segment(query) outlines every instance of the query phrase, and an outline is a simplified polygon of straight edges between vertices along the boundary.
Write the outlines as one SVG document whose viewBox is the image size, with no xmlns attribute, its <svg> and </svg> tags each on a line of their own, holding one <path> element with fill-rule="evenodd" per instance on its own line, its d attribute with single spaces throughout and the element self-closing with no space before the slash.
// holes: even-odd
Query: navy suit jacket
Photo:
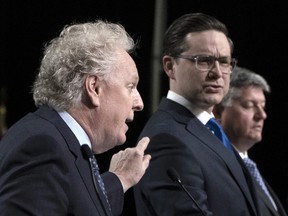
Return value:
<svg viewBox="0 0 288 216">
<path fill-rule="evenodd" d="M 102 199 L 95 190 L 89 163 L 82 154 L 78 140 L 57 112 L 45 106 L 39 108 L 36 112 L 28 114 L 11 127 L 2 139 L 0 143 L 0 215 L 5 216 L 18 215 L 16 216 L 32 215 L 51 216 L 66 215 L 81 216 L 110 215 L 107 204 Z M 122 186 L 117 176 L 108 172 L 102 175 L 110 201 L 111 207 L 114 215 L 119 215 L 123 209 L 124 195 Z"/>
<path fill-rule="evenodd" d="M 259 210 L 258 201 L 255 195 L 255 189 L 250 175 L 238 153 L 233 154 L 228 151 L 215 135 L 204 125 L 187 109 L 181 105 L 168 99 L 163 98 L 158 109 L 148 121 L 141 133 L 140 138 L 147 135 L 151 140 L 145 153 L 153 155 L 149 166 L 140 182 L 134 188 L 134 195 L 137 213 L 138 216 L 150 216 L 201 215 L 199 211 L 187 194 L 179 186 L 168 177 L 166 172 L 168 168 L 172 167 L 177 170 L 185 187 L 198 203 L 200 207 L 207 215 L 226 216 L 249 216 L 260 215 Z"/>
</svg>

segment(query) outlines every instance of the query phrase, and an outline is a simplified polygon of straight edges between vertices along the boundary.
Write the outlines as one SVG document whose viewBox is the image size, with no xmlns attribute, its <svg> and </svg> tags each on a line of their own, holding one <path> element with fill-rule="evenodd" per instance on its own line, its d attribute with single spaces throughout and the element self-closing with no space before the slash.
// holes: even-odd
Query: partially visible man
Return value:
<svg viewBox="0 0 288 216">
<path fill-rule="evenodd" d="M 263 216 L 287 216 L 282 205 L 274 192 L 258 171 L 256 164 L 248 157 L 248 150 L 252 148 L 254 145 L 262 140 L 262 131 L 264 124 L 264 120 L 268 117 L 265 111 L 266 99 L 266 94 L 270 93 L 270 87 L 265 79 L 260 75 L 245 68 L 239 67 L 235 67 L 231 77 L 229 93 L 224 98 L 221 103 L 215 106 L 213 111 L 216 118 L 221 124 L 230 141 L 238 151 L 243 160 L 247 166 L 248 169 L 255 178 L 255 183 L 260 200 L 260 206 Z"/>
<path fill-rule="evenodd" d="M 33 85 L 33 95 L 35 103 L 38 108 L 35 112 L 28 114 L 16 123 L 7 131 L 0 144 L 0 216 L 29 216 L 33 215 L 50 216 L 66 216 L 70 215 L 79 216 L 120 215 L 123 209 L 124 193 L 140 180 L 149 164 L 151 155 L 143 155 L 150 139 L 146 137 L 140 140 L 136 147 L 127 149 L 112 156 L 109 172 L 100 175 L 94 154 L 102 153 L 126 141 L 127 123 L 133 121 L 135 111 L 141 111 L 143 107 L 143 101 L 137 89 L 139 78 L 137 68 L 130 54 L 136 48 L 133 40 L 121 25 L 99 20 L 91 23 L 76 24 L 65 27 L 60 35 L 49 43 L 45 50 L 39 73 Z"/>
</svg>

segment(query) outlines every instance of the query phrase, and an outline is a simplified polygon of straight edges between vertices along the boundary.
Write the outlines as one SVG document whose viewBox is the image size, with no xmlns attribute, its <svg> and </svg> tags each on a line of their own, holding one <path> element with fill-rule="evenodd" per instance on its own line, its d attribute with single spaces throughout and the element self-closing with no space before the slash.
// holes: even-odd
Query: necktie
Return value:
<svg viewBox="0 0 288 216">
<path fill-rule="evenodd" d="M 102 200 L 102 197 L 106 199 L 105 200 L 107 203 L 109 207 L 110 213 L 111 211 L 111 209 L 108 197 L 103 180 L 100 174 L 99 169 L 96 158 L 95 157 L 90 148 L 87 144 L 83 144 L 82 146 L 81 144 L 81 150 L 83 154 L 89 161 L 95 187 L 99 195 L 101 200 Z M 104 195 L 104 197 L 102 196 L 100 195 Z M 100 190 L 102 191 L 99 191 Z"/>
<path fill-rule="evenodd" d="M 219 124 L 215 119 L 216 118 L 210 118 L 210 120 L 206 123 L 208 124 L 206 124 L 211 131 L 217 136 L 224 145 L 230 152 L 234 153 L 233 150 L 233 148 L 227 137 L 222 128 Z"/>
<path fill-rule="evenodd" d="M 101 190 L 104 195 L 109 207 L 109 208 L 111 212 L 111 208 L 109 202 L 107 193 L 105 187 L 103 180 L 100 174 L 99 169 L 97 162 L 97 161 L 94 155 L 93 155 L 91 159 L 91 168 L 96 180 L 97 180 L 98 184 L 99 185 Z"/>
<path fill-rule="evenodd" d="M 255 179 L 256 181 L 260 186 L 265 193 L 268 197 L 272 203 L 275 208 L 277 209 L 277 208 L 267 188 L 265 184 L 257 167 L 256 163 L 252 160 L 248 158 L 243 158 L 243 160 L 246 166 L 251 174 Z"/>
</svg>

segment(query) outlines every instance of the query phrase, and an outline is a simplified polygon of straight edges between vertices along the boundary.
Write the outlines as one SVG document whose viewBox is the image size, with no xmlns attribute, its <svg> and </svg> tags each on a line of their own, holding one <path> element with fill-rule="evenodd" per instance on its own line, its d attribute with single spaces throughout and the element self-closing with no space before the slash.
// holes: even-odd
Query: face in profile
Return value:
<svg viewBox="0 0 288 216">
<path fill-rule="evenodd" d="M 128 129 L 128 123 L 133 121 L 135 111 L 141 111 L 144 107 L 142 99 L 137 89 L 137 87 L 139 80 L 138 72 L 135 63 L 131 57 L 126 51 L 122 50 L 117 50 L 117 54 L 118 58 L 116 65 L 112 70 L 113 70 L 107 79 L 102 81 L 101 90 L 99 110 L 100 114 L 99 119 L 96 119 L 96 121 L 100 121 L 102 125 L 101 125 L 103 144 L 108 149 L 113 148 L 114 146 L 123 144 L 126 140 L 126 133 Z"/>
<path fill-rule="evenodd" d="M 223 128 L 227 134 L 232 143 L 241 150 L 246 151 L 250 148 L 256 143 L 262 141 L 262 130 L 264 125 L 264 121 L 267 117 L 265 110 L 265 106 L 266 100 L 262 88 L 258 87 L 248 86 L 250 87 L 243 87 L 240 89 L 239 96 L 233 101 L 233 105 L 230 107 L 225 107 L 221 115 L 221 124 Z"/>
</svg>

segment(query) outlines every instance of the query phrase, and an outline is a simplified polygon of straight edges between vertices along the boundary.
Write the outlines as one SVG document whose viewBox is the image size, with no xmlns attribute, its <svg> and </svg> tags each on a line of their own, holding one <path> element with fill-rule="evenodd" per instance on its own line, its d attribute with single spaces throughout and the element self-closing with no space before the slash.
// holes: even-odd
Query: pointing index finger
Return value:
<svg viewBox="0 0 288 216">
<path fill-rule="evenodd" d="M 136 147 L 138 149 L 142 152 L 144 152 L 148 145 L 150 141 L 149 137 L 143 137 L 138 143 Z"/>
</svg>

